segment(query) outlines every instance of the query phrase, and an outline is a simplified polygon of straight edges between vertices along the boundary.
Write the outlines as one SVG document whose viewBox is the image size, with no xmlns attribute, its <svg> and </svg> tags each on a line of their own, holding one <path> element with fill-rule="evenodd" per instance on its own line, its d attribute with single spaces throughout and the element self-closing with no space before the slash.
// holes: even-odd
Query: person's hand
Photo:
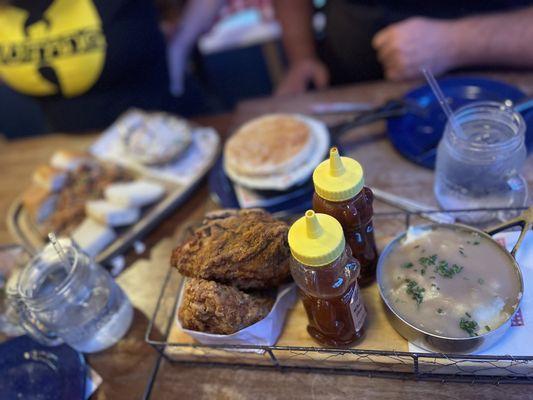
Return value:
<svg viewBox="0 0 533 400">
<path fill-rule="evenodd" d="M 383 66 L 386 78 L 395 81 L 418 78 L 422 76 L 421 68 L 428 68 L 436 75 L 441 74 L 454 67 L 453 55 L 454 45 L 451 39 L 451 23 L 446 21 L 417 17 L 413 17 L 390 25 L 377 33 L 372 40 L 372 45 L 376 49 L 379 60 Z"/>
<path fill-rule="evenodd" d="M 312 59 L 307 59 L 296 62 L 290 67 L 282 81 L 279 85 L 276 91 L 276 95 L 291 95 L 306 92 L 309 83 L 314 84 L 315 88 L 320 89 L 327 87 L 329 83 L 329 73 L 325 65 L 319 60 L 314 58 Z"/>
</svg>

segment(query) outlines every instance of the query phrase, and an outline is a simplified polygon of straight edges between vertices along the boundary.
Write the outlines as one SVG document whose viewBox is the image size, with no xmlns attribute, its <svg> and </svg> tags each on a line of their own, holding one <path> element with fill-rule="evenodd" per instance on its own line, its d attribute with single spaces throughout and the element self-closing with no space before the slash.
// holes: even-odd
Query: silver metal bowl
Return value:
<svg viewBox="0 0 533 400">
<path fill-rule="evenodd" d="M 506 267 L 512 269 L 519 279 L 519 288 L 516 296 L 520 299 L 514 307 L 513 311 L 509 318 L 497 328 L 473 337 L 460 338 L 440 336 L 426 331 L 415 326 L 404 316 L 400 315 L 389 302 L 384 292 L 383 283 L 386 272 L 384 265 L 386 258 L 399 247 L 407 232 L 402 233 L 386 246 L 379 259 L 377 269 L 377 279 L 378 287 L 387 317 L 392 326 L 405 338 L 412 343 L 428 351 L 443 353 L 457 353 L 466 354 L 483 350 L 488 348 L 498 341 L 510 327 L 512 318 L 519 309 L 524 288 L 522 273 L 514 257 L 527 231 L 531 229 L 533 218 L 533 208 L 530 208 L 519 217 L 492 229 L 487 232 L 468 226 L 459 224 L 433 224 L 417 226 L 417 230 L 432 230 L 442 228 L 462 230 L 478 234 L 482 240 L 491 241 L 505 255 L 508 260 Z M 508 252 L 495 241 L 491 236 L 508 228 L 519 224 L 522 228 L 520 236 L 511 253 Z"/>
</svg>

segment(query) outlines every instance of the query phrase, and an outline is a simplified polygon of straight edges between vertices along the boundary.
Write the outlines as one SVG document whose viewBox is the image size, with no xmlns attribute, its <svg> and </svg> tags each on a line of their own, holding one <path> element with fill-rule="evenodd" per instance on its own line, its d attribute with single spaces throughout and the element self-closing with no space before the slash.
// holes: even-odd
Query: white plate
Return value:
<svg viewBox="0 0 533 400">
<path fill-rule="evenodd" d="M 302 115 L 297 115 L 310 126 L 314 139 L 314 147 L 311 152 L 307 162 L 289 172 L 284 174 L 256 177 L 244 176 L 233 171 L 228 166 L 224 161 L 224 169 L 229 178 L 240 185 L 248 188 L 262 190 L 277 190 L 282 191 L 304 182 L 309 179 L 317 165 L 324 160 L 328 152 L 330 144 L 330 137 L 329 132 L 325 124 L 315 119 Z"/>
</svg>

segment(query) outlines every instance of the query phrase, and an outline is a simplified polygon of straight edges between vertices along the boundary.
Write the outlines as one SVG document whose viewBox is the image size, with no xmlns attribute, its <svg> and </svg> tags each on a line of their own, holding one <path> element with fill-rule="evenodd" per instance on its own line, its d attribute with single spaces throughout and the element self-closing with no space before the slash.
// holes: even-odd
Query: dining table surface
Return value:
<svg viewBox="0 0 533 400">
<path fill-rule="evenodd" d="M 184 228 L 189 224 L 200 219 L 207 212 L 221 207 L 209 193 L 208 180 L 204 178 L 190 197 L 160 224 L 142 239 L 146 249 L 140 255 L 130 249 L 126 254 L 126 267 L 116 279 L 131 299 L 135 309 L 132 326 L 124 338 L 110 349 L 86 356 L 87 363 L 103 380 L 91 398 L 116 400 L 149 398 L 154 399 L 343 399 L 351 398 L 372 399 L 498 399 L 504 398 L 508 400 L 533 398 L 533 386 L 525 384 L 482 384 L 396 379 L 321 372 L 226 367 L 170 363 L 145 341 L 145 334 L 169 266 L 170 254 Z M 356 158 L 364 167 L 366 184 L 424 203 L 433 208 L 438 208 L 433 193 L 434 172 L 409 162 L 396 151 L 387 138 L 386 125 L 381 121 L 349 131 L 340 138 L 344 154 Z M 375 81 L 331 88 L 289 97 L 268 97 L 243 101 L 230 113 L 194 118 L 195 123 L 214 127 L 224 141 L 241 124 L 252 118 L 266 113 L 285 112 L 310 113 L 313 103 L 354 102 L 379 105 L 390 99 L 398 98 L 422 81 L 396 83 L 384 81 Z M 14 243 L 14 239 L 9 233 L 7 221 L 10 207 L 29 184 L 33 170 L 39 165 L 47 162 L 56 149 L 85 150 L 98 137 L 98 133 L 72 134 L 53 133 L 43 136 L 13 140 L 0 139 L 0 216 L 0 244 Z M 482 73 L 517 86 L 529 95 L 533 95 L 533 72 Z M 533 187 L 533 156 L 528 156 L 524 172 L 529 188 Z M 340 115 L 316 116 L 329 124 L 349 117 Z M 376 200 L 374 205 L 375 211 L 390 210 L 390 207 Z"/>
</svg>

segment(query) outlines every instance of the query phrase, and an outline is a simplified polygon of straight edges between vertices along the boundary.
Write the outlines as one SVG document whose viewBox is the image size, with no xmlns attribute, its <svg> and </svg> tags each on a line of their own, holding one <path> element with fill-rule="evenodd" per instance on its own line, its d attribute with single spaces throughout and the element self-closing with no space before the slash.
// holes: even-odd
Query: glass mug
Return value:
<svg viewBox="0 0 533 400">
<path fill-rule="evenodd" d="M 505 104 L 496 102 L 484 101 L 469 104 L 456 110 L 454 114 L 462 132 L 454 132 L 448 122 L 438 147 L 435 172 L 434 192 L 437 200 L 442 208 L 447 209 L 496 208 L 519 207 L 527 205 L 528 193 L 527 183 L 520 173 L 526 159 L 525 136 L 526 125 L 521 115 Z M 512 215 L 495 215 L 491 212 L 478 212 L 474 213 L 463 213 L 457 217 L 469 222 L 482 222 L 497 218 L 508 218 Z"/>
<path fill-rule="evenodd" d="M 128 298 L 106 270 L 92 260 L 68 239 L 60 239 L 67 263 L 64 263 L 52 245 L 47 245 L 42 252 L 33 258 L 20 273 L 15 290 L 10 293 L 10 299 L 17 311 L 21 324 L 25 331 L 37 341 L 50 346 L 66 343 L 80 352 L 96 352 L 110 347 L 123 337 L 131 325 L 133 314 L 133 308 Z"/>
</svg>

